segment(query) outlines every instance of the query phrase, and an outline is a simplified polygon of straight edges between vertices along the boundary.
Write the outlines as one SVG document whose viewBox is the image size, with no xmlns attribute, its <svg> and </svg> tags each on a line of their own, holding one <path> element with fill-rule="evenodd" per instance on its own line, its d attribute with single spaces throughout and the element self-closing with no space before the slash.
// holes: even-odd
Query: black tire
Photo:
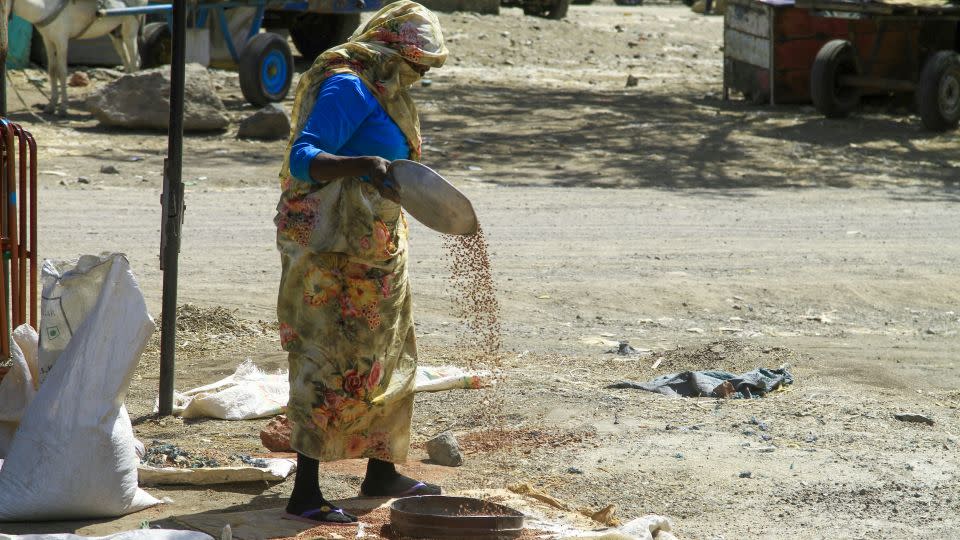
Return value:
<svg viewBox="0 0 960 540">
<path fill-rule="evenodd" d="M 549 19 L 556 20 L 560 20 L 566 17 L 568 12 L 571 0 L 555 0 L 552 6 L 547 9 L 544 16 Z"/>
<path fill-rule="evenodd" d="M 303 58 L 311 62 L 321 53 L 332 47 L 346 42 L 360 24 L 360 13 L 342 14 L 331 14 L 303 13 L 291 23 L 289 29 L 291 37 L 297 49 Z"/>
<path fill-rule="evenodd" d="M 832 40 L 824 45 L 816 55 L 811 72 L 811 84 L 810 91 L 813 103 L 816 109 L 827 118 L 840 118 L 845 117 L 856 108 L 860 100 L 860 89 L 853 87 L 844 87 L 839 84 L 839 78 L 844 75 L 854 75 L 859 74 L 859 66 L 855 49 L 850 41 L 840 40 Z"/>
<path fill-rule="evenodd" d="M 917 108 L 924 126 L 928 129 L 934 131 L 944 131 L 956 128 L 960 119 L 960 54 L 946 50 L 936 52 L 928 58 L 922 70 L 916 95 Z"/>
<path fill-rule="evenodd" d="M 522 8 L 524 15 L 531 16 L 543 17 L 545 15 L 545 11 L 539 2 L 534 2 L 527 0 L 522 6 Z"/>
<path fill-rule="evenodd" d="M 172 47 L 171 37 L 168 25 L 164 22 L 147 23 L 142 29 L 139 46 L 140 65 L 141 69 L 147 69 L 157 67 L 171 63 Z"/>
<path fill-rule="evenodd" d="M 286 40 L 279 35 L 267 32 L 258 34 L 248 41 L 240 55 L 239 68 L 239 80 L 242 93 L 247 102 L 259 107 L 272 102 L 282 101 L 286 96 L 290 87 L 294 69 L 292 54 Z"/>
</svg>

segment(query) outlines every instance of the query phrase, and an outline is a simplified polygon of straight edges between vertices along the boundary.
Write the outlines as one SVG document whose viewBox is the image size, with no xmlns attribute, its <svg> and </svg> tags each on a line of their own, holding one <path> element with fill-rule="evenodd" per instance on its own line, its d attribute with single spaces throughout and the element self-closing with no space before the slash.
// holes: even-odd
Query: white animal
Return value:
<svg viewBox="0 0 960 540">
<path fill-rule="evenodd" d="M 14 14 L 30 22 L 41 35 L 46 51 L 51 90 L 50 101 L 44 110 L 48 113 L 67 114 L 67 51 L 69 39 L 84 39 L 95 38 L 108 34 L 128 73 L 135 71 L 139 67 L 138 36 L 143 18 L 139 15 L 97 17 L 98 0 L 3 0 L 5 11 L 9 16 L 11 6 Z M 147 5 L 147 0 L 108 0 L 109 8 Z"/>
</svg>

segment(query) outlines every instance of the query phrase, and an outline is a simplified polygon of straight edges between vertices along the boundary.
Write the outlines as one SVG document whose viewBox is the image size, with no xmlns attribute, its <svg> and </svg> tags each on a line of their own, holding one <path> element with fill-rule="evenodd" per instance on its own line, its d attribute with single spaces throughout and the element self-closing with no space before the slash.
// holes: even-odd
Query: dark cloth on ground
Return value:
<svg viewBox="0 0 960 540">
<path fill-rule="evenodd" d="M 611 384 L 606 388 L 625 389 L 640 389 L 669 396 L 692 397 L 717 397 L 750 398 L 762 397 L 766 394 L 781 387 L 790 385 L 795 381 L 786 368 L 776 369 L 758 368 L 739 375 L 717 370 L 703 371 L 690 371 L 660 376 L 648 382 L 642 383 L 626 380 Z"/>
</svg>

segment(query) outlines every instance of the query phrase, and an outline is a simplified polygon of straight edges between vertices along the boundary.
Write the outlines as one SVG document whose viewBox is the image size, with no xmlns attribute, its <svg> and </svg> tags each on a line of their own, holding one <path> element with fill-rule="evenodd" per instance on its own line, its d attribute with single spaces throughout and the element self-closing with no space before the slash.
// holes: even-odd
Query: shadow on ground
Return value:
<svg viewBox="0 0 960 540">
<path fill-rule="evenodd" d="M 912 184 L 932 190 L 934 199 L 957 200 L 956 195 L 935 193 L 956 186 L 960 165 L 955 151 L 958 133 L 937 134 L 924 131 L 918 119 L 899 108 L 872 105 L 847 120 L 824 120 L 809 106 L 760 106 L 699 95 L 669 95 L 636 91 L 588 91 L 567 89 L 500 87 L 487 84 L 467 87 L 438 85 L 415 89 L 416 99 L 423 104 L 424 160 L 479 181 L 508 185 L 535 185 L 685 189 L 789 188 L 806 187 L 879 187 Z"/>
</svg>

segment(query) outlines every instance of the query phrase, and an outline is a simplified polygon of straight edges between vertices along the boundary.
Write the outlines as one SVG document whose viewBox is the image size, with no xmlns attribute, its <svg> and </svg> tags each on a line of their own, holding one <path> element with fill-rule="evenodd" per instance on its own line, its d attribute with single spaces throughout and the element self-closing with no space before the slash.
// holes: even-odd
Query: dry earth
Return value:
<svg viewBox="0 0 960 540">
<path fill-rule="evenodd" d="M 616 503 L 623 519 L 655 512 L 670 517 L 680 538 L 948 538 L 960 536 L 958 342 L 960 320 L 959 134 L 930 135 L 897 103 L 875 103 L 848 121 L 827 122 L 808 107 L 761 107 L 720 99 L 722 20 L 693 14 L 681 6 L 593 6 L 574 6 L 567 22 L 527 18 L 511 8 L 499 16 L 441 15 L 452 53 L 450 65 L 430 75 L 434 84 L 415 90 L 423 115 L 425 158 L 473 198 L 491 245 L 508 357 L 502 418 L 520 442 L 497 448 L 476 444 L 461 469 L 441 471 L 415 463 L 416 471 L 440 476 L 448 489 L 499 488 L 521 480 L 583 507 Z M 184 166 L 188 206 L 181 259 L 180 300 L 199 306 L 200 321 L 181 336 L 177 387 L 182 389 L 217 380 L 247 357 L 268 370 L 285 365 L 272 329 L 278 266 L 271 226 L 282 143 L 236 141 L 235 127 L 224 133 L 188 136 Z M 10 98 L 14 119 L 28 126 L 41 145 L 41 255 L 54 258 L 110 250 L 128 253 L 154 315 L 159 313 L 161 275 L 157 267 L 160 173 L 167 140 L 163 134 L 104 131 L 82 108 L 82 90 L 75 89 L 68 119 L 35 115 Z M 751 401 L 674 399 L 604 386 L 625 378 L 640 380 L 685 369 L 776 367 L 790 363 L 798 382 L 788 391 Z M 462 364 L 439 236 L 413 223 L 411 264 L 422 362 Z M 144 356 L 127 400 L 139 438 L 249 453 L 261 451 L 257 434 L 265 421 L 227 422 L 152 418 L 159 360 L 154 348 Z M 143 520 L 171 526 L 171 515 L 281 506 L 293 483 L 277 485 L 150 489 L 175 503 L 105 523 L 0 524 L 2 532 L 74 531 L 95 534 L 136 527 Z M 477 422 L 481 392 L 451 392 L 418 397 L 415 442 L 447 429 L 477 442 L 490 427 Z M 355 495 L 360 478 L 358 465 L 326 466 L 322 484 L 335 498 Z M 234 73 L 215 73 L 233 120 L 248 114 Z M 38 70 L 11 75 L 28 106 L 43 99 L 27 79 L 43 76 Z M 934 426 L 898 422 L 892 415 L 907 411 L 928 414 Z M 606 351 L 624 339 L 644 354 L 624 357 Z M 108 71 L 91 71 L 96 85 L 113 76 Z M 121 175 L 100 174 L 103 164 L 116 165 Z M 628 73 L 640 78 L 638 87 L 624 88 Z"/>
</svg>

